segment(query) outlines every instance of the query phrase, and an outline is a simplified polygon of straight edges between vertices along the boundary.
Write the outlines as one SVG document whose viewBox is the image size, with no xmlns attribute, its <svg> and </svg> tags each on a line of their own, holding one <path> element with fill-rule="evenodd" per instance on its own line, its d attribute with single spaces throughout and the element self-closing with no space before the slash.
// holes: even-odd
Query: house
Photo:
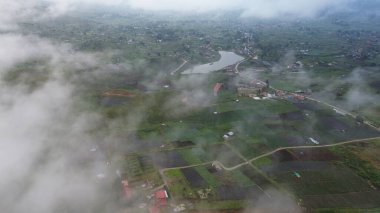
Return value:
<svg viewBox="0 0 380 213">
<path fill-rule="evenodd" d="M 298 172 L 294 172 L 293 174 L 296 178 L 300 179 L 302 177 Z"/>
<path fill-rule="evenodd" d="M 130 199 L 132 196 L 132 191 L 129 185 L 129 182 L 127 180 L 123 180 L 125 181 L 122 181 L 123 189 L 125 198 L 128 199 Z"/>
<path fill-rule="evenodd" d="M 306 99 L 306 97 L 302 95 L 296 94 L 294 94 L 294 96 L 296 99 L 297 100 L 302 101 Z"/>
<path fill-rule="evenodd" d="M 315 139 L 310 137 L 309 140 L 313 143 L 317 145 L 321 144 L 316 140 Z"/>
<path fill-rule="evenodd" d="M 266 92 L 267 88 L 267 84 L 261 81 L 257 80 L 253 80 L 248 83 L 242 83 L 237 85 L 238 94 L 239 96 L 243 96 L 254 97 L 262 95 Z"/>
<path fill-rule="evenodd" d="M 150 212 L 153 213 L 159 213 L 161 209 L 167 207 L 168 203 L 167 201 L 169 196 L 166 190 L 162 189 L 154 193 L 154 200 L 155 198 L 154 205 L 150 208 Z"/>
<path fill-rule="evenodd" d="M 155 200 L 156 206 L 162 207 L 160 206 L 166 206 L 167 204 L 168 195 L 166 190 L 160 190 L 156 192 L 155 193 Z"/>
<path fill-rule="evenodd" d="M 275 91 L 276 93 L 275 92 L 276 96 L 283 97 L 286 95 L 286 92 L 285 92 L 281 90 L 277 90 Z"/>
<path fill-rule="evenodd" d="M 238 87 L 237 92 L 238 90 L 238 95 L 240 96 L 253 97 L 257 96 L 260 91 L 260 90 L 253 88 Z"/>
<path fill-rule="evenodd" d="M 216 83 L 214 87 L 214 96 L 217 96 L 223 85 L 223 83 Z"/>
</svg>

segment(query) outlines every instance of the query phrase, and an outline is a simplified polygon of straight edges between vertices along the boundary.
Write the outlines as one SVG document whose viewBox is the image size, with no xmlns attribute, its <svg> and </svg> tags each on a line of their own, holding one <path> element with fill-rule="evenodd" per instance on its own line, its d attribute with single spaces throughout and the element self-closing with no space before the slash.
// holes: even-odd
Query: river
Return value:
<svg viewBox="0 0 380 213">
<path fill-rule="evenodd" d="M 227 67 L 235 64 L 245 59 L 243 57 L 238 55 L 233 52 L 219 51 L 219 53 L 221 57 L 218 61 L 211 63 L 200 65 L 195 66 L 189 69 L 184 71 L 182 74 L 205 74 L 223 69 Z"/>
</svg>

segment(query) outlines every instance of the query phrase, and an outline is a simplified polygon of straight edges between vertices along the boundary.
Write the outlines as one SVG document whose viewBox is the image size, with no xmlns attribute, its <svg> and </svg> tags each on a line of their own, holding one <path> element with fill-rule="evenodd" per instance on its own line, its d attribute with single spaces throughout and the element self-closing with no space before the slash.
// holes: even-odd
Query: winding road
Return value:
<svg viewBox="0 0 380 213">
<path fill-rule="evenodd" d="M 380 137 L 374 137 L 372 138 L 358 139 L 331 144 L 321 145 L 294 146 L 285 147 L 281 147 L 269 152 L 265 153 L 261 155 L 250 159 L 246 159 L 239 151 L 235 149 L 233 145 L 226 141 L 225 144 L 235 153 L 245 161 L 241 163 L 232 167 L 227 167 L 221 162 L 217 160 L 213 161 L 196 164 L 186 166 L 167 168 L 160 169 L 159 173 L 165 183 L 163 184 L 168 186 L 168 182 L 164 173 L 168 171 L 173 170 L 191 168 L 202 166 L 211 165 L 222 168 L 224 170 L 229 171 L 233 171 L 242 167 L 246 165 L 249 165 L 259 172 L 262 176 L 266 177 L 266 175 L 262 173 L 262 171 L 255 166 L 253 162 L 265 157 L 272 155 L 277 152 L 284 150 L 293 149 L 307 149 L 324 148 L 333 147 L 351 144 L 366 142 L 376 141 L 380 140 Z M 332 105 L 323 101 L 317 100 L 310 97 L 306 97 L 309 101 L 314 101 L 332 108 L 352 117 L 356 119 L 357 116 L 338 107 Z M 239 65 L 247 60 L 239 61 L 235 66 L 235 72 L 239 74 Z M 379 131 L 380 129 L 372 124 L 368 121 L 364 121 L 365 124 Z M 188 62 L 184 60 L 184 63 L 178 68 L 171 73 L 172 76 Z M 270 87 L 272 89 L 277 90 L 276 88 Z M 265 194 L 269 197 L 271 195 Z M 264 194 L 266 192 L 263 190 Z"/>
<path fill-rule="evenodd" d="M 240 64 L 246 61 L 248 59 L 245 59 L 239 62 L 235 65 L 235 73 L 239 73 L 239 68 Z"/>
<path fill-rule="evenodd" d="M 214 161 L 213 164 L 216 165 L 220 166 L 222 168 L 227 171 L 232 171 L 237 169 L 243 166 L 251 163 L 262 158 L 269 156 L 275 153 L 283 150 L 292 149 L 304 149 L 323 148 L 332 147 L 350 144 L 365 142 L 369 142 L 375 140 L 380 140 L 380 137 L 373 137 L 375 138 L 359 139 L 348 141 L 332 144 L 323 145 L 307 146 L 298 146 L 282 147 L 269 152 L 253 158 L 244 162 L 233 167 L 228 167 L 224 166 L 221 162 L 217 161 Z"/>
</svg>

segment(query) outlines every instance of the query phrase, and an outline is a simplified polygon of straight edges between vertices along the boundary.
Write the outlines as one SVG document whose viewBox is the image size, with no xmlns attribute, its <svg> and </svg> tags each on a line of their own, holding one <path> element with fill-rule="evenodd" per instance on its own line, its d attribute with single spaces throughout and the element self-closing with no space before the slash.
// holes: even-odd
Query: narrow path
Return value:
<svg viewBox="0 0 380 213">
<path fill-rule="evenodd" d="M 271 179 L 257 167 L 251 163 L 248 163 L 249 166 L 265 179 L 271 183 L 272 185 L 278 187 L 276 188 L 281 188 L 276 182 Z M 226 140 L 225 145 L 230 149 L 242 159 L 246 162 L 248 162 L 248 159 L 244 156 L 232 145 L 227 141 Z M 261 191 L 269 198 L 271 198 L 271 194 L 270 196 L 266 191 L 264 191 L 260 185 L 256 184 Z M 224 168 L 224 165 L 219 162 L 216 162 L 214 161 L 215 164 L 217 164 L 223 168 Z"/>
<path fill-rule="evenodd" d="M 239 69 L 238 69 L 241 63 L 245 62 L 247 59 L 245 59 L 239 62 L 235 65 L 235 73 L 239 73 Z"/>
<path fill-rule="evenodd" d="M 372 138 L 360 139 L 355 140 L 347 141 L 334 144 L 323 145 L 307 146 L 301 146 L 285 147 L 279 148 L 251 159 L 249 160 L 247 159 L 238 152 L 238 155 L 246 161 L 233 167 L 227 167 L 219 161 L 214 161 L 197 164 L 185 166 L 168 168 L 160 169 L 159 173 L 164 183 L 164 185 L 169 186 L 166 177 L 164 173 L 171 170 L 178 169 L 183 169 L 196 167 L 210 165 L 215 165 L 227 171 L 232 171 L 240 168 L 245 165 L 249 165 L 257 172 L 277 187 L 284 190 L 281 186 L 266 176 L 267 175 L 252 163 L 261 158 L 269 156 L 279 151 L 289 149 L 305 149 L 322 148 L 339 146 L 344 145 L 357 143 L 364 142 L 369 142 L 375 140 L 380 140 L 380 137 L 376 137 Z M 231 144 L 226 145 L 233 150 L 236 150 Z M 271 196 L 261 189 L 267 197 L 271 198 Z M 293 195 L 285 190 L 289 195 L 293 197 Z"/>
<path fill-rule="evenodd" d="M 176 69 L 171 72 L 170 75 L 173 75 L 177 72 L 187 63 L 189 62 L 184 59 L 182 59 L 183 61 L 183 63 Z"/>
<path fill-rule="evenodd" d="M 374 140 L 380 140 L 380 137 L 373 137 L 375 138 L 359 139 L 348 141 L 332 144 L 323 145 L 307 146 L 297 146 L 285 147 L 279 148 L 269 152 L 256 157 L 246 161 L 233 167 L 228 167 L 224 166 L 221 162 L 217 161 L 214 161 L 214 164 L 216 164 L 221 167 L 225 170 L 228 171 L 232 171 L 237 169 L 245 165 L 252 163 L 252 162 L 262 158 L 265 157 L 269 156 L 279 151 L 290 149 L 306 149 L 321 148 L 332 147 L 350 144 L 364 142 L 368 142 Z"/>
<path fill-rule="evenodd" d="M 380 137 L 372 137 L 374 138 L 359 139 L 342 142 L 337 143 L 333 144 L 322 145 L 306 146 L 298 146 L 282 147 L 261 155 L 248 160 L 247 158 L 244 163 L 242 163 L 232 167 L 226 167 L 224 164 L 217 160 L 203 163 L 185 166 L 160 169 L 160 173 L 163 173 L 170 170 L 179 169 L 183 169 L 190 168 L 212 164 L 220 166 L 222 168 L 227 171 L 232 171 L 237 169 L 245 165 L 252 163 L 252 162 L 271 155 L 279 151 L 290 149 L 306 149 L 323 148 L 332 147 L 350 144 L 365 142 L 369 142 L 375 140 L 380 140 Z"/>
<path fill-rule="evenodd" d="M 347 115 L 351 116 L 352 118 L 356 119 L 357 116 L 353 114 L 352 113 L 342 109 L 341 108 L 328 103 L 321 100 L 318 100 L 310 97 L 306 97 L 306 99 L 317 102 L 318 103 L 322 104 L 337 110 L 342 112 L 346 114 Z M 380 131 L 380 127 L 378 127 L 371 123 L 370 121 L 366 120 L 365 119 L 364 123 L 372 128 L 377 129 L 375 130 Z M 239 73 L 239 69 L 238 68 L 240 64 L 241 63 L 245 61 L 246 61 L 246 59 L 236 64 L 235 68 L 235 72 L 238 73 Z M 258 81 L 265 84 L 267 83 L 261 80 L 257 79 L 255 79 Z M 280 90 L 272 86 L 269 87 L 274 90 Z M 286 92 L 293 93 L 289 91 L 288 91 Z"/>
<path fill-rule="evenodd" d="M 197 167 L 201 166 L 205 166 L 213 163 L 215 161 L 209 161 L 211 162 L 207 162 L 198 164 L 189 165 L 187 166 L 175 167 L 160 169 L 160 173 L 162 173 L 162 174 L 167 171 L 172 170 L 183 169 Z"/>
</svg>

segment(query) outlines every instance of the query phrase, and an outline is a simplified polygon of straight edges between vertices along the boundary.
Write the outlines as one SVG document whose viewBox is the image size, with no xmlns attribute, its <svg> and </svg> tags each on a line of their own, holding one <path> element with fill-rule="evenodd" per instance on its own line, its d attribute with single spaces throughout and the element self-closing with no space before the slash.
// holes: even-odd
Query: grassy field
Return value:
<svg viewBox="0 0 380 213">
<path fill-rule="evenodd" d="M 274 155 L 258 160 L 255 164 L 259 165 L 273 180 L 281 184 L 286 190 L 295 194 L 302 202 L 304 206 L 311 208 L 337 208 L 332 210 L 327 209 L 320 212 L 345 212 L 344 210 L 339 211 L 339 208 L 349 208 L 353 212 L 367 212 L 360 208 L 378 208 L 380 204 L 380 193 L 378 190 L 379 171 L 374 165 L 377 158 L 370 157 L 372 153 L 377 153 L 379 150 L 378 142 L 362 143 L 354 145 L 346 145 L 329 148 L 325 148 L 306 150 L 276 153 Z M 370 155 L 363 155 L 370 151 Z"/>
<path fill-rule="evenodd" d="M 167 177 L 170 184 L 168 187 L 171 194 L 175 199 L 192 199 L 196 198 L 196 195 L 189 183 L 186 179 L 181 171 L 182 170 L 171 170 L 166 172 L 165 173 L 166 177 Z"/>
</svg>

